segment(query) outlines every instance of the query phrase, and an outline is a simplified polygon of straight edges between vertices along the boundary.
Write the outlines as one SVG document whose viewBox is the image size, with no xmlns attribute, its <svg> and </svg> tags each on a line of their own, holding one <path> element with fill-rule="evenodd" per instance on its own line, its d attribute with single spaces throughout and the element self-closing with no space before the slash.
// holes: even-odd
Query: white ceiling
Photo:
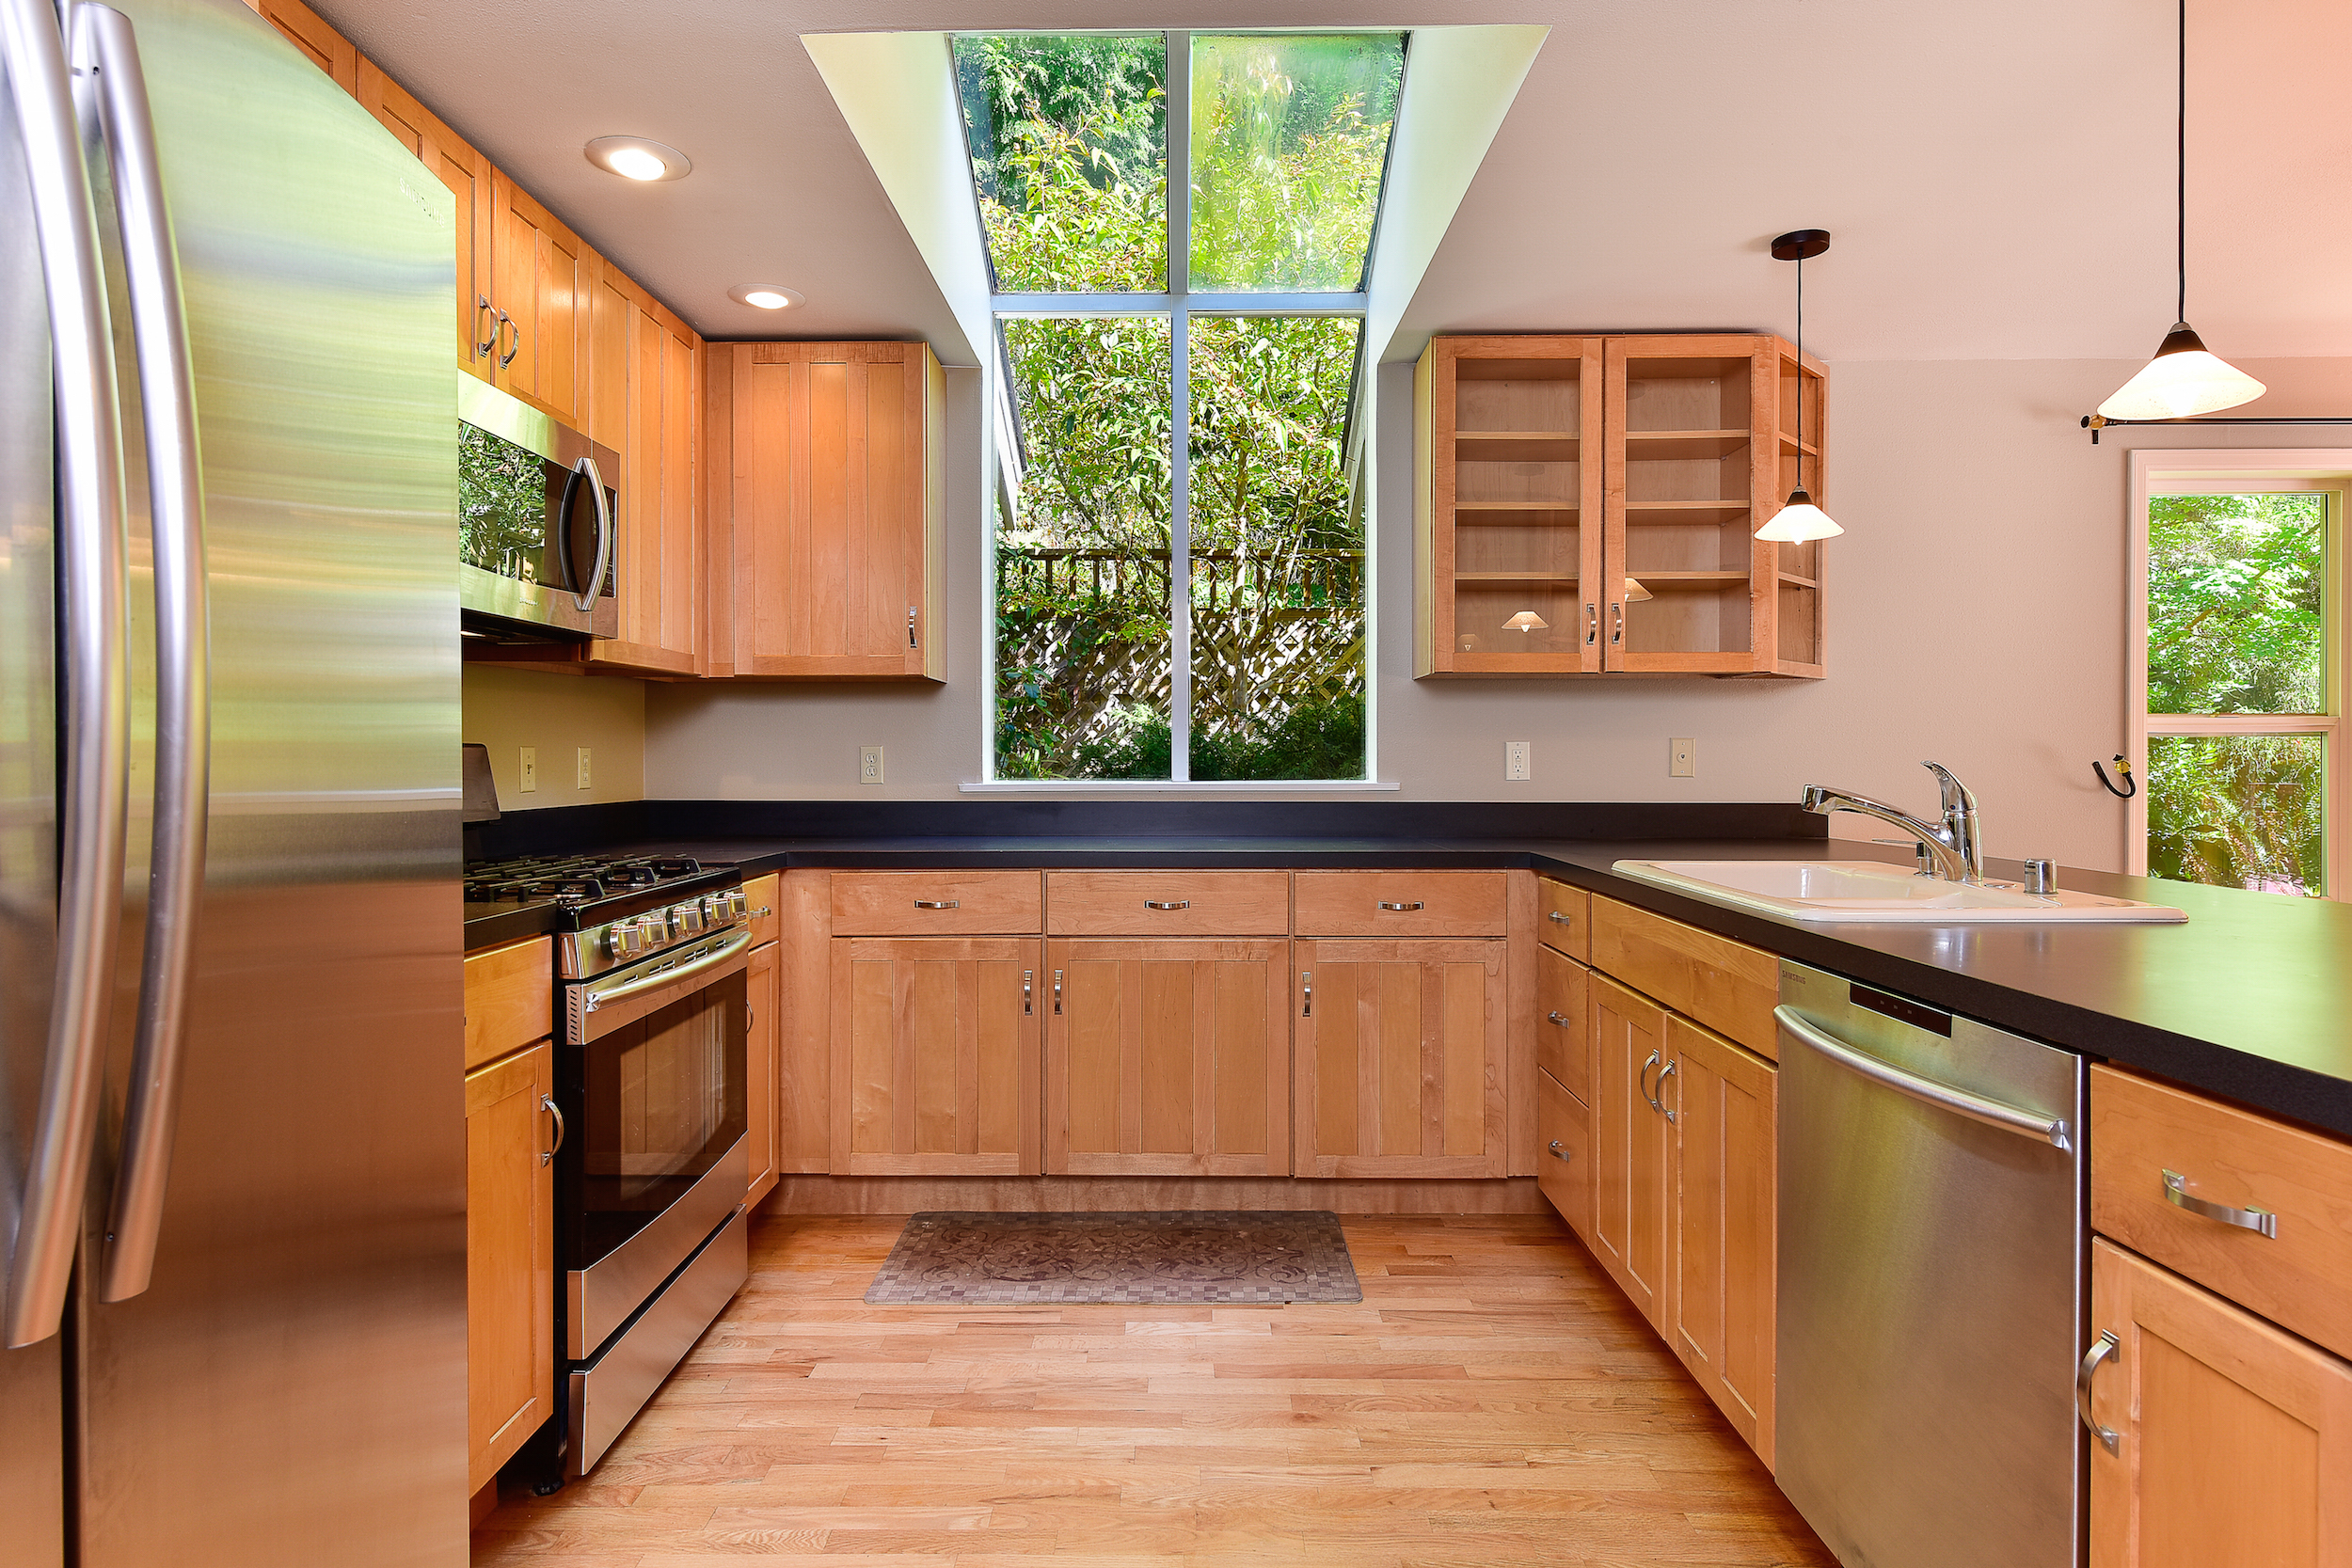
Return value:
<svg viewBox="0 0 2352 1568">
<path fill-rule="evenodd" d="M 1808 266 L 1807 341 L 1830 359 L 2141 357 L 2172 315 L 2172 0 L 1521 0 L 1517 4 L 1382 0 L 1193 0 L 1182 11 L 1117 0 L 322 0 L 320 11 L 597 246 L 710 336 L 919 336 L 959 346 L 964 338 L 800 41 L 805 31 L 1540 22 L 1553 29 L 1404 320 L 1400 350 L 1433 329 L 1793 325 L 1790 270 L 1763 253 L 1770 234 L 1804 225 L 1835 231 L 1831 255 Z M 2352 355 L 2352 115 L 2342 94 L 2343 61 L 2352 57 L 2352 5 L 2343 0 L 2192 0 L 2189 317 L 2226 358 Z M 695 170 L 674 183 L 632 185 L 588 165 L 580 144 L 613 133 L 649 136 L 687 150 Z M 809 301 L 787 320 L 728 302 L 729 287 L 785 282 Z"/>
</svg>

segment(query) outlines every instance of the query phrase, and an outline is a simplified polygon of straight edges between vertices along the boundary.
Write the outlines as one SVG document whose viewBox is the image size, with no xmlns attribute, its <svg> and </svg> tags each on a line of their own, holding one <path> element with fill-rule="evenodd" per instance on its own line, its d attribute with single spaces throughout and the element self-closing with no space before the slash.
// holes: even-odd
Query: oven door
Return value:
<svg viewBox="0 0 2352 1568">
<path fill-rule="evenodd" d="M 479 635 L 520 634 L 538 639 L 617 636 L 617 498 L 612 483 L 621 476 L 618 454 L 509 395 L 473 378 L 461 376 L 459 422 L 460 599 L 468 629 Z"/>
<path fill-rule="evenodd" d="M 569 1356 L 583 1359 L 618 1330 L 741 1202 L 747 1191 L 746 1083 L 748 929 L 734 928 L 566 989 L 565 1110 L 570 1148 L 560 1170 L 567 1288 L 566 1338 Z"/>
</svg>

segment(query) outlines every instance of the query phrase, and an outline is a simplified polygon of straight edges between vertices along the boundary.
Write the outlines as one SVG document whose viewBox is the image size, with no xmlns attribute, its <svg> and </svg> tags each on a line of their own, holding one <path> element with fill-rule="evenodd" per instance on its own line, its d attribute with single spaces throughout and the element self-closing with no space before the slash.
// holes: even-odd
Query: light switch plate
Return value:
<svg viewBox="0 0 2352 1568">
<path fill-rule="evenodd" d="M 1511 782 L 1532 781 L 1532 741 L 1508 741 L 1506 747 L 1505 780 Z"/>
<path fill-rule="evenodd" d="M 884 747 L 878 745 L 861 747 L 859 777 L 862 784 L 879 784 L 884 783 Z"/>
<path fill-rule="evenodd" d="M 537 790 L 535 748 L 524 747 L 519 749 L 517 788 L 519 793 L 530 793 Z"/>
<path fill-rule="evenodd" d="M 577 748 L 577 765 L 576 788 L 582 790 L 591 789 L 591 749 L 586 747 Z"/>
<path fill-rule="evenodd" d="M 1682 778 L 1695 778 L 1695 758 L 1696 743 L 1694 737 L 1675 737 L 1670 740 L 1670 777 Z"/>
</svg>

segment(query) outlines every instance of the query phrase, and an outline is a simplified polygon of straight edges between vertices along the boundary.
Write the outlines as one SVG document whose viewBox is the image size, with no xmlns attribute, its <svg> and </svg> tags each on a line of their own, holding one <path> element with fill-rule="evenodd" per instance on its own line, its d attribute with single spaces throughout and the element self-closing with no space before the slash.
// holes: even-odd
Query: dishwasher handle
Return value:
<svg viewBox="0 0 2352 1568">
<path fill-rule="evenodd" d="M 2052 1118 L 1910 1072 L 1851 1046 L 1812 1024 L 1785 1004 L 1774 1008 L 1775 1019 L 1782 1030 L 1799 1042 L 1856 1073 L 1910 1097 L 1990 1126 L 2042 1141 L 2062 1151 L 2073 1151 L 2068 1123 L 2062 1118 Z"/>
</svg>

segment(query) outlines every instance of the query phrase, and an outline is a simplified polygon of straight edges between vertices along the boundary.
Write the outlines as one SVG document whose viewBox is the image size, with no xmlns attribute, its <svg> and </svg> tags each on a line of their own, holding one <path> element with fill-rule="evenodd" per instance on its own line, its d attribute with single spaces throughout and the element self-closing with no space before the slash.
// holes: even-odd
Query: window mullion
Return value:
<svg viewBox="0 0 2352 1568">
<path fill-rule="evenodd" d="M 1190 213 L 1189 147 L 1191 34 L 1173 30 L 1167 35 L 1165 79 L 1168 242 L 1167 275 L 1171 306 L 1170 560 L 1169 563 L 1170 673 L 1170 780 L 1188 783 L 1192 721 L 1189 482 L 1189 318 L 1187 307 Z"/>
</svg>

